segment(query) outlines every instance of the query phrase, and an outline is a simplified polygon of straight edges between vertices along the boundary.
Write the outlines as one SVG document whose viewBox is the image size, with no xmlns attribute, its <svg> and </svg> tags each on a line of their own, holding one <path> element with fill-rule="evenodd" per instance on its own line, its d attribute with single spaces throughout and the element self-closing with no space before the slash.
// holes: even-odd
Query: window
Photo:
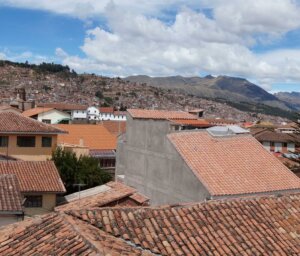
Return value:
<svg viewBox="0 0 300 256">
<path fill-rule="evenodd" d="M 42 137 L 42 147 L 52 147 L 52 137 Z"/>
<path fill-rule="evenodd" d="M 42 119 L 42 122 L 47 124 L 51 124 L 51 119 Z"/>
<path fill-rule="evenodd" d="M 38 207 L 42 207 L 43 197 L 40 195 L 37 195 L 33 196 L 25 196 L 25 200 L 26 198 L 24 205 L 26 207 L 31 207 L 33 208 Z"/>
<path fill-rule="evenodd" d="M 35 147 L 35 137 L 33 136 L 18 136 L 17 139 L 17 146 L 22 147 Z"/>
<path fill-rule="evenodd" d="M 8 145 L 8 136 L 0 136 L 0 147 L 7 147 Z"/>
</svg>

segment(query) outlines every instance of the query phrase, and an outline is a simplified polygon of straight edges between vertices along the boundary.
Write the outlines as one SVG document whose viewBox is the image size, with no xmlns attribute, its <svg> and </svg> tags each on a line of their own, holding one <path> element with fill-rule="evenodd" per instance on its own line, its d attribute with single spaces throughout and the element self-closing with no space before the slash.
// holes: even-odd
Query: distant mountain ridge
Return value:
<svg viewBox="0 0 300 256">
<path fill-rule="evenodd" d="M 288 102 L 294 106 L 298 109 L 300 109 L 300 92 L 279 92 L 274 94 L 277 98 L 283 101 Z"/>
<path fill-rule="evenodd" d="M 130 82 L 145 83 L 151 86 L 167 89 L 177 89 L 189 94 L 192 94 L 201 97 L 212 99 L 223 99 L 235 103 L 262 104 L 273 107 L 291 111 L 300 110 L 300 100 L 299 103 L 287 101 L 274 95 L 269 93 L 260 87 L 243 78 L 224 76 L 220 76 L 214 77 L 210 75 L 203 77 L 184 77 L 180 76 L 160 77 L 151 77 L 143 75 L 138 76 L 130 76 L 123 79 L 130 81 Z"/>
</svg>

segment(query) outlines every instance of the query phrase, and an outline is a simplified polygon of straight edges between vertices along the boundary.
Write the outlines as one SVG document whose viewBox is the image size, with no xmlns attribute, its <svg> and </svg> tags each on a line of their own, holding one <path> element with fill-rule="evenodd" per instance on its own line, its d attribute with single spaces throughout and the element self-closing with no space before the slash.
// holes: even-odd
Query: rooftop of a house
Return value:
<svg viewBox="0 0 300 256">
<path fill-rule="evenodd" d="M 147 206 L 149 203 L 149 199 L 143 195 L 137 192 L 137 190 L 124 184 L 117 182 L 110 182 L 100 186 L 85 190 L 65 196 L 66 204 L 60 205 L 55 208 L 56 211 L 62 211 L 78 209 L 88 209 L 100 207 L 111 206 Z"/>
<path fill-rule="evenodd" d="M 68 134 L 64 134 L 58 135 L 57 143 L 59 144 L 64 143 L 78 145 L 85 146 L 92 150 L 111 149 L 116 149 L 117 140 L 116 137 L 112 134 L 101 124 L 59 124 L 54 126 L 60 129 L 62 129 L 68 132 Z"/>
<path fill-rule="evenodd" d="M 211 126 L 211 124 L 209 124 L 206 120 L 202 119 L 191 120 L 185 119 L 176 119 L 171 121 L 172 123 L 184 126 L 189 126 L 202 128 L 206 128 Z"/>
<path fill-rule="evenodd" d="M 11 112 L 0 112 L 0 133 L 3 134 L 61 134 L 66 132 L 62 130 L 47 124 L 40 122 L 28 117 L 23 116 L 20 114 L 15 113 Z"/>
<path fill-rule="evenodd" d="M 29 109 L 23 112 L 22 113 L 23 116 L 30 117 L 35 116 L 39 114 L 45 113 L 50 111 L 54 109 L 52 108 L 37 107 L 35 108 Z"/>
<path fill-rule="evenodd" d="M 20 190 L 22 193 L 27 192 L 39 192 L 60 193 L 65 193 L 65 188 L 59 174 L 57 169 L 53 161 L 0 161 L 0 174 L 15 174 L 19 184 Z"/>
<path fill-rule="evenodd" d="M 21 113 L 21 110 L 17 108 L 13 107 L 9 105 L 0 105 L 0 112 L 5 111 L 11 111 Z"/>
<path fill-rule="evenodd" d="M 212 124 L 223 125 L 234 125 L 238 123 L 234 120 L 220 118 L 216 118 L 212 119 L 213 118 L 209 119 L 205 119 L 208 123 Z"/>
<path fill-rule="evenodd" d="M 118 135 L 126 132 L 126 121 L 102 121 L 103 126 L 110 132 L 115 135 L 118 136 Z"/>
<path fill-rule="evenodd" d="M 280 197 L 270 196 L 252 198 L 216 201 L 210 201 L 198 204 L 157 207 L 114 208 L 110 207 L 94 209 L 69 210 L 64 213 L 60 212 L 6 226 L 0 229 L 0 254 L 7 255 L 20 255 L 47 254 L 61 255 L 65 254 L 84 255 L 203 255 L 300 255 L 300 198 L 299 194 Z"/>
<path fill-rule="evenodd" d="M 114 108 L 112 107 L 100 107 L 99 109 L 100 113 L 109 113 L 113 114 L 114 112 Z"/>
<path fill-rule="evenodd" d="M 114 114 L 116 116 L 126 116 L 127 111 L 114 111 L 113 115 Z"/>
<path fill-rule="evenodd" d="M 38 106 L 36 107 L 53 108 L 59 110 L 87 110 L 88 106 L 78 104 L 60 103 L 40 103 L 36 105 Z"/>
<path fill-rule="evenodd" d="M 210 193 L 213 196 L 247 195 L 247 194 L 275 192 L 280 193 L 286 191 L 300 191 L 300 179 L 294 175 L 291 171 L 272 155 L 253 137 L 249 134 L 243 134 L 235 135 L 229 134 L 220 136 L 220 134 L 213 135 L 213 133 L 206 131 L 194 131 L 192 132 L 183 132 L 168 134 L 168 138 L 186 163 Z"/>
<path fill-rule="evenodd" d="M 0 214 L 7 213 L 17 213 L 22 214 L 23 210 L 22 203 L 22 198 L 18 182 L 16 175 L 12 174 L 0 174 Z"/>
<path fill-rule="evenodd" d="M 155 110 L 137 109 L 128 109 L 127 112 L 135 119 L 151 119 L 164 120 L 183 119 L 196 119 L 198 118 L 194 115 L 187 112 L 181 111 L 177 111 L 159 110 Z"/>
<path fill-rule="evenodd" d="M 277 132 L 272 129 L 262 128 L 254 128 L 256 129 L 251 129 L 251 132 L 255 138 L 259 141 L 266 141 L 275 142 L 290 143 L 290 142 L 299 143 L 300 141 L 300 137 L 298 134 L 294 134 Z"/>
</svg>

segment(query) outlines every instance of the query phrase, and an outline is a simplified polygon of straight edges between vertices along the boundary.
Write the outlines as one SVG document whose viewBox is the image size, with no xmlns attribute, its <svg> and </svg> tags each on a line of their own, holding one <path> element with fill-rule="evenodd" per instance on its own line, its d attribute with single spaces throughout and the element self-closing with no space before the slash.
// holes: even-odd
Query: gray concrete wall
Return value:
<svg viewBox="0 0 300 256">
<path fill-rule="evenodd" d="M 152 205 L 161 204 L 168 204 L 188 202 L 197 202 L 202 201 L 209 197 L 209 193 L 186 164 L 166 136 L 170 131 L 169 121 L 149 120 L 134 120 L 129 116 L 127 120 L 126 142 L 119 141 L 117 151 L 117 162 L 116 175 L 125 175 L 125 184 L 135 187 L 139 191 L 149 197 Z"/>
</svg>

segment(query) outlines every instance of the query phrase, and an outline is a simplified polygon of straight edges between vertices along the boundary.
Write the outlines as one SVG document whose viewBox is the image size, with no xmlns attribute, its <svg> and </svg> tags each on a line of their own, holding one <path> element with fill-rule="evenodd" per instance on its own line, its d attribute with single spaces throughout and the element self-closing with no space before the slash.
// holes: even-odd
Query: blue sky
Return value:
<svg viewBox="0 0 300 256">
<path fill-rule="evenodd" d="M 300 79 L 300 10 L 299 1 L 287 0 L 259 0 L 253 1 L 233 0 L 229 1 L 211 0 L 167 0 L 162 2 L 157 0 L 106 0 L 101 1 L 91 0 L 62 0 L 58 1 L 36 0 L 0 0 L 0 58 L 16 61 L 43 62 L 55 62 L 67 65 L 79 72 L 90 72 L 111 76 L 125 76 L 139 74 L 154 76 L 180 75 L 189 76 L 206 74 L 239 76 L 246 78 L 271 92 L 284 91 L 300 91 L 299 83 Z"/>
</svg>

